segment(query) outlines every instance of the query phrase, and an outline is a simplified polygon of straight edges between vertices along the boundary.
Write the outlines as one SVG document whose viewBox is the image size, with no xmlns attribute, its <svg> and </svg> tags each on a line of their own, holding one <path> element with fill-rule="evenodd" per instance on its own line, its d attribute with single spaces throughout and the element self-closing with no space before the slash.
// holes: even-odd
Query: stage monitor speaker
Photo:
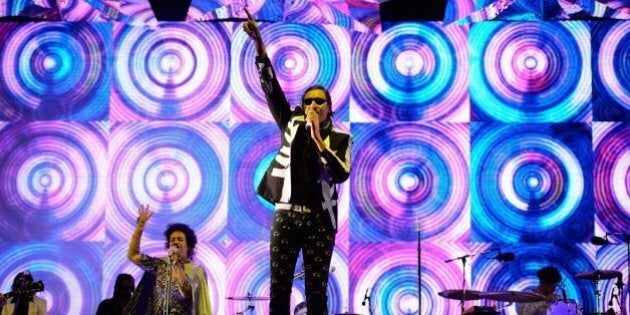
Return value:
<svg viewBox="0 0 630 315">
<path fill-rule="evenodd" d="M 389 0 L 379 4 L 381 23 L 392 22 L 407 22 L 430 21 L 442 21 L 444 18 L 447 0 Z"/>
<path fill-rule="evenodd" d="M 189 8 L 191 4 L 191 0 L 149 0 L 151 8 L 153 11 L 157 20 L 160 21 L 185 21 Z"/>
</svg>

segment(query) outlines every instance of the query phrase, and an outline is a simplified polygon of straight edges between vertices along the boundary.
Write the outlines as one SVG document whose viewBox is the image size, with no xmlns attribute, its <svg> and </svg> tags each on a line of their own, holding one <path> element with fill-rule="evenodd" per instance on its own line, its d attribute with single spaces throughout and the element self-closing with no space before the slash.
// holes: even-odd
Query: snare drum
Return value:
<svg viewBox="0 0 630 315">
<path fill-rule="evenodd" d="M 567 298 L 566 302 L 562 299 L 560 299 L 555 302 L 551 304 L 547 312 L 548 315 L 579 315 L 583 314 L 579 310 L 578 304 L 573 300 Z"/>
<path fill-rule="evenodd" d="M 296 306 L 294 309 L 294 315 L 306 315 L 307 313 L 306 302 L 304 301 L 300 303 L 296 305 Z"/>
</svg>

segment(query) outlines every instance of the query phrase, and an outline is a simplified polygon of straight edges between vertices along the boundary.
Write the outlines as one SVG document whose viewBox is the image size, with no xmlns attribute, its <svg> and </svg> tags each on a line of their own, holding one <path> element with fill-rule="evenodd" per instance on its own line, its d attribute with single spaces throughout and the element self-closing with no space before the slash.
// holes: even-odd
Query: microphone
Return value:
<svg viewBox="0 0 630 315">
<path fill-rule="evenodd" d="M 312 127 L 312 122 L 310 120 L 306 120 L 306 130 L 309 136 L 310 136 L 310 134 Z"/>
<path fill-rule="evenodd" d="M 175 261 L 174 256 L 179 248 L 176 244 L 172 244 L 169 248 L 168 253 L 169 258 L 172 262 L 174 259 Z"/>
<path fill-rule="evenodd" d="M 606 237 L 601 237 L 593 236 L 590 241 L 591 243 L 591 244 L 599 246 L 605 246 L 611 244 Z"/>
<path fill-rule="evenodd" d="M 515 258 L 515 254 L 512 252 L 507 252 L 503 253 L 499 252 L 495 257 L 498 261 L 513 261 Z"/>
<path fill-rule="evenodd" d="M 366 302 L 366 300 L 370 299 L 369 298 L 368 295 L 369 287 L 368 290 L 367 288 L 362 302 L 362 306 L 365 306 Z"/>
</svg>

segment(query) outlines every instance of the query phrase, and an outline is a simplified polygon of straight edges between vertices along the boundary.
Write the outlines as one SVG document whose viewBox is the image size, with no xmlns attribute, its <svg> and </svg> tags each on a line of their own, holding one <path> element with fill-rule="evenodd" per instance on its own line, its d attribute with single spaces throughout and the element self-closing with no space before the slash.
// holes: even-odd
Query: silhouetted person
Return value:
<svg viewBox="0 0 630 315">
<path fill-rule="evenodd" d="M 536 273 L 539 280 L 539 285 L 532 291 L 545 297 L 545 300 L 540 302 L 526 303 L 520 303 L 517 307 L 517 314 L 522 315 L 546 315 L 550 307 L 559 297 L 556 293 L 557 288 L 562 279 L 561 275 L 557 268 L 552 266 L 547 266 L 542 268 Z"/>
<path fill-rule="evenodd" d="M 97 311 L 96 315 L 117 315 L 122 313 L 123 309 L 131 299 L 134 290 L 135 282 L 133 277 L 128 274 L 122 273 L 117 276 L 115 284 L 112 298 L 103 300 L 99 305 Z"/>
<path fill-rule="evenodd" d="M 25 294 L 17 294 L 8 300 L 4 307 L 3 306 L 1 315 L 41 315 L 47 313 L 47 304 L 45 300 L 34 295 L 34 292 L 28 292 Z M 33 284 L 34 282 L 32 275 L 27 271 L 19 273 L 15 277 L 11 289 L 14 292 L 18 292 L 27 288 Z"/>
</svg>

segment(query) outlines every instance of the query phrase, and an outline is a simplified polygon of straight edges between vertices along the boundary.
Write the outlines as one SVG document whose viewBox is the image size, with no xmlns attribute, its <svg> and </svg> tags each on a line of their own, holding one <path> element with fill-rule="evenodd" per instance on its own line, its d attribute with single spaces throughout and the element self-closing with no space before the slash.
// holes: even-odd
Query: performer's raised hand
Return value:
<svg viewBox="0 0 630 315">
<path fill-rule="evenodd" d="M 261 58 L 266 57 L 266 50 L 259 31 L 258 25 L 256 21 L 250 13 L 247 8 L 243 8 L 248 18 L 243 24 L 243 29 L 247 34 L 254 42 L 256 47 L 257 55 Z"/>
<path fill-rule="evenodd" d="M 150 205 L 146 204 L 145 205 L 141 205 L 138 211 L 137 225 L 139 225 L 144 226 L 146 223 L 151 217 L 153 215 L 153 211 L 149 210 L 149 206 Z"/>
</svg>

